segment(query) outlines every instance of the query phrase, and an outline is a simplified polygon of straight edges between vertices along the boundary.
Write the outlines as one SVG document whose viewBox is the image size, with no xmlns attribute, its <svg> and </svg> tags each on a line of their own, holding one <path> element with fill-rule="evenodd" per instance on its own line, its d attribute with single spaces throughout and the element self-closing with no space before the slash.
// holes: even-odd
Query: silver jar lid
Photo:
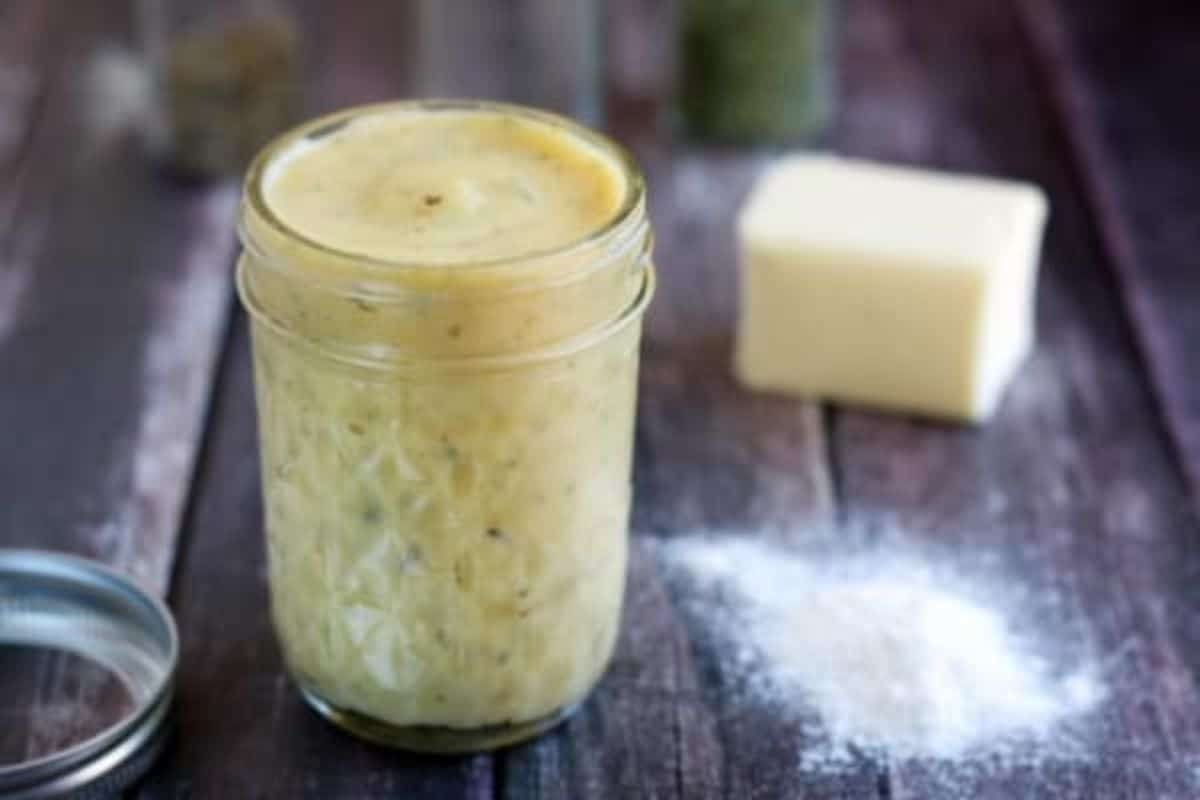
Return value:
<svg viewBox="0 0 1200 800">
<path fill-rule="evenodd" d="M 58 751 L 18 763 L 0 764 L 0 797 L 16 800 L 36 800 L 56 797 L 101 798 L 118 794 L 143 775 L 163 747 L 169 728 L 169 715 L 179 651 L 178 636 L 167 606 L 115 571 L 86 559 L 48 552 L 0 549 L 0 652 L 9 647 L 33 647 L 64 651 L 92 662 L 118 678 L 134 704 L 132 711 L 91 737 Z"/>
</svg>

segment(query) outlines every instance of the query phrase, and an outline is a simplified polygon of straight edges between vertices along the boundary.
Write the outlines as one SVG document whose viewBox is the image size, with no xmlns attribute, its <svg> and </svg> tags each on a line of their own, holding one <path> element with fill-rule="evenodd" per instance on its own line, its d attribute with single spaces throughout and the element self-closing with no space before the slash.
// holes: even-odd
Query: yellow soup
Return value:
<svg viewBox="0 0 1200 800">
<path fill-rule="evenodd" d="M 515 116 L 464 111 L 445 111 L 435 114 L 392 111 L 356 121 L 314 140 L 299 142 L 266 170 L 265 201 L 285 224 L 330 247 L 375 258 L 460 266 L 483 260 L 500 260 L 558 248 L 589 235 L 613 219 L 626 192 L 619 165 L 599 152 L 564 135 L 561 130 Z"/>
<path fill-rule="evenodd" d="M 652 289 L 641 179 L 622 153 L 604 139 L 555 117 L 508 106 L 394 104 L 351 111 L 301 128 L 272 146 L 250 171 L 243 205 L 240 289 L 253 318 L 273 617 L 289 667 L 309 700 L 327 716 L 361 734 L 402 746 L 440 750 L 473 749 L 529 736 L 566 714 L 598 680 L 615 642 L 623 590 L 640 317 Z"/>
</svg>

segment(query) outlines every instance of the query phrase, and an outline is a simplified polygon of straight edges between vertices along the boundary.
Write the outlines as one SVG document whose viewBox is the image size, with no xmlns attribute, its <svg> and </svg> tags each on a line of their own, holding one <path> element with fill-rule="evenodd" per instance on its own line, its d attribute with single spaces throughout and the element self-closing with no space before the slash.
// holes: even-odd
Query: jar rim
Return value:
<svg viewBox="0 0 1200 800">
<path fill-rule="evenodd" d="M 499 372 L 567 358 L 611 337 L 642 317 L 657 289 L 657 277 L 653 264 L 646 258 L 643 263 L 641 286 L 629 304 L 618 314 L 603 324 L 591 327 L 563 339 L 517 353 L 453 356 L 414 356 L 397 352 L 373 353 L 361 348 L 332 347 L 280 323 L 264 311 L 247 284 L 245 259 L 239 259 L 236 271 L 236 288 L 242 303 L 254 321 L 262 324 L 274 334 L 296 344 L 319 352 L 331 361 L 364 370 L 398 372 L 430 367 L 440 372 Z"/>
<path fill-rule="evenodd" d="M 574 255 L 612 239 L 633 220 L 644 205 L 645 180 L 635 160 L 627 149 L 609 137 L 561 115 L 517 104 L 474 99 L 421 99 L 384 102 L 357 106 L 317 117 L 276 137 L 261 150 L 248 168 L 243 183 L 243 212 L 238 227 L 242 243 L 262 249 L 245 225 L 246 208 L 253 213 L 267 229 L 312 251 L 352 264 L 361 277 L 395 276 L 399 272 L 436 272 L 448 270 L 475 274 L 500 271 L 507 267 Z M 305 137 L 316 138 L 334 132 L 354 119 L 394 112 L 466 112 L 504 114 L 556 127 L 596 148 L 616 166 L 624 180 L 624 197 L 620 205 L 606 221 L 582 236 L 558 245 L 527 252 L 482 259 L 422 261 L 384 257 L 333 246 L 317 240 L 284 221 L 267 202 L 264 189 L 266 173 L 271 164 L 296 142 Z"/>
</svg>

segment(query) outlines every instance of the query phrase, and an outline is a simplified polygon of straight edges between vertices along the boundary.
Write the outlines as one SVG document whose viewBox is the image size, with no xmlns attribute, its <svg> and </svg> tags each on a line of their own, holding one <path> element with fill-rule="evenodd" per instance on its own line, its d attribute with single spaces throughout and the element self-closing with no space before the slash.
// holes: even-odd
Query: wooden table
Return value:
<svg viewBox="0 0 1200 800">
<path fill-rule="evenodd" d="M 1200 14 L 1184 3 L 1021 0 L 1015 3 L 859 0 L 845 2 L 838 148 L 846 153 L 1031 179 L 1047 187 L 1054 203 L 1038 306 L 1040 345 L 992 424 L 977 431 L 746 393 L 731 381 L 728 367 L 735 288 L 731 216 L 766 155 L 685 147 L 657 133 L 668 63 L 665 4 L 640 0 L 609 3 L 613 130 L 637 152 L 649 175 L 662 285 L 646 329 L 638 427 L 633 558 L 624 632 L 614 664 L 596 694 L 570 722 L 537 742 L 492 755 L 436 760 L 381 751 L 344 736 L 307 710 L 286 681 L 268 622 L 247 327 L 230 291 L 236 187 L 174 185 L 156 174 L 89 78 L 107 47 L 130 36 L 126 3 L 7 0 L 0 9 L 0 544 L 76 551 L 119 566 L 170 598 L 183 638 L 176 741 L 135 797 L 690 798 L 1194 797 L 1200 794 L 1200 312 Z M 798 754 L 805 741 L 793 721 L 728 700 L 729 658 L 698 633 L 649 553 L 648 541 L 711 529 L 867 546 L 886 540 L 943 554 L 966 570 L 1022 582 L 1064 652 L 1092 652 L 1104 660 L 1111 696 L 1091 720 L 1092 760 L 1026 766 L 860 761 L 837 777 L 804 774 Z M 400 64 L 398 3 L 310 3 L 304 4 L 314 37 L 310 93 L 313 111 L 412 92 Z M 86 729 L 104 688 L 46 657 L 22 680 L 0 663 L 0 720 L 32 715 L 29 727 L 0 723 L 0 752 L 39 751 Z"/>
</svg>

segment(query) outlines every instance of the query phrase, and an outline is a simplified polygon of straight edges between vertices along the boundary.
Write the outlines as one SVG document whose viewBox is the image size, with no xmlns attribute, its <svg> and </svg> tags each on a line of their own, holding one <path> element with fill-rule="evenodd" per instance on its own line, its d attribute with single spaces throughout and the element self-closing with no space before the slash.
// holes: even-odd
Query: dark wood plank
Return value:
<svg viewBox="0 0 1200 800">
<path fill-rule="evenodd" d="M 1200 249 L 1200 226 L 1195 223 L 1195 209 L 1200 206 L 1200 117 L 1195 112 L 1200 86 L 1200 16 L 1190 4 L 1160 0 L 1137 4 L 1107 3 L 1086 5 L 1029 0 L 1018 4 L 1039 65 L 1051 93 L 1052 110 L 1070 147 L 1068 151 L 1099 229 L 1104 259 L 1115 272 L 1128 313 L 1136 326 L 1138 342 L 1146 358 L 1173 442 L 1194 491 L 1200 497 L 1200 318 L 1194 311 L 1200 295 L 1200 274 L 1195 255 Z"/>
<path fill-rule="evenodd" d="M 52 6 L 30 0 L 3 6 L 0 18 L 0 343 L 4 340 L 19 319 L 22 302 L 29 285 L 33 266 L 30 252 L 40 239 L 41 225 L 18 224 L 18 209 L 31 193 L 28 176 L 33 169 L 32 159 L 28 157 L 34 134 L 43 118 L 50 86 L 61 64 L 54 44 Z"/>
<path fill-rule="evenodd" d="M 7 338 L 20 318 L 33 270 L 32 253 L 40 242 L 45 225 L 19 225 L 18 210 L 38 198 L 28 181 L 33 168 L 30 152 L 35 132 L 43 127 L 50 88 L 62 67 L 54 35 L 55 18 L 48 3 L 27 2 L 9 4 L 0 10 L 0 177 L 0 312 L 0 343 Z M 0 665 L 0 715 L 5 721 L 0 728 L 0 763 L 16 763 L 76 739 L 79 732 L 60 725 L 46 736 L 47 726 L 38 722 L 50 718 L 53 712 L 39 700 L 43 684 L 54 668 L 66 662 L 42 650 L 20 648 L 5 653 Z"/>
<path fill-rule="evenodd" d="M 0 545 L 73 551 L 95 557 L 128 572 L 157 593 L 165 590 L 207 401 L 210 380 L 230 298 L 230 189 L 186 191 L 163 183 L 143 161 L 113 98 L 126 96 L 101 65 L 105 46 L 128 38 L 129 20 L 109 6 L 17 2 L 4 6 L 3 57 L 7 63 L 40 43 L 48 57 L 9 68 L 3 134 L 0 244 L 0 425 L 10 446 L 0 449 L 0 479 L 6 491 L 0 510 Z M 5 716 L 26 720 L 27 755 L 55 749 L 98 727 L 120 710 L 105 699 L 111 682 L 100 670 L 80 671 L 70 658 L 46 654 L 32 675 L 33 691 L 3 692 Z"/>
<path fill-rule="evenodd" d="M 1090 761 L 1031 760 L 1027 763 L 891 764 L 890 796 L 898 797 L 1186 797 L 1195 795 L 1194 755 L 1200 743 L 1195 675 L 1196 631 L 1186 620 L 1197 593 L 1197 521 L 1187 508 L 1185 488 L 1164 447 L 1153 402 L 1127 331 L 1117 289 L 1101 265 L 1103 258 L 1014 15 L 1005 4 L 963 4 L 950 16 L 941 2 L 916 2 L 899 13 L 882 3 L 853 4 L 849 9 L 841 143 L 855 153 L 953 168 L 1030 178 L 1047 187 L 1054 205 L 1039 300 L 1040 345 L 994 422 L 977 432 L 846 410 L 835 413 L 832 432 L 847 526 L 878 531 L 886 544 L 932 553 L 985 580 L 1024 587 L 1026 620 L 1046 626 L 1052 655 L 1092 654 L 1106 663 L 1111 697 L 1096 716 L 1075 729 L 1091 747 Z"/>
<path fill-rule="evenodd" d="M 25 254 L 17 267 L 30 269 L 20 305 L 7 317 L 8 333 L 0 342 L 0 370 L 6 390 L 0 396 L 0 421 L 21 446 L 0 450 L 0 476 L 9 498 L 0 512 L 0 540 L 5 544 L 74 550 L 120 567 L 162 593 L 172 565 L 174 542 L 209 392 L 210 379 L 231 296 L 233 187 L 187 188 L 162 181 L 126 130 L 112 128 L 96 105 L 111 101 L 94 76 L 102 37 L 121 34 L 129 25 L 107 11 L 80 6 L 62 27 L 54 46 L 67 55 L 45 100 L 45 108 L 15 170 L 11 247 Z"/>
</svg>

